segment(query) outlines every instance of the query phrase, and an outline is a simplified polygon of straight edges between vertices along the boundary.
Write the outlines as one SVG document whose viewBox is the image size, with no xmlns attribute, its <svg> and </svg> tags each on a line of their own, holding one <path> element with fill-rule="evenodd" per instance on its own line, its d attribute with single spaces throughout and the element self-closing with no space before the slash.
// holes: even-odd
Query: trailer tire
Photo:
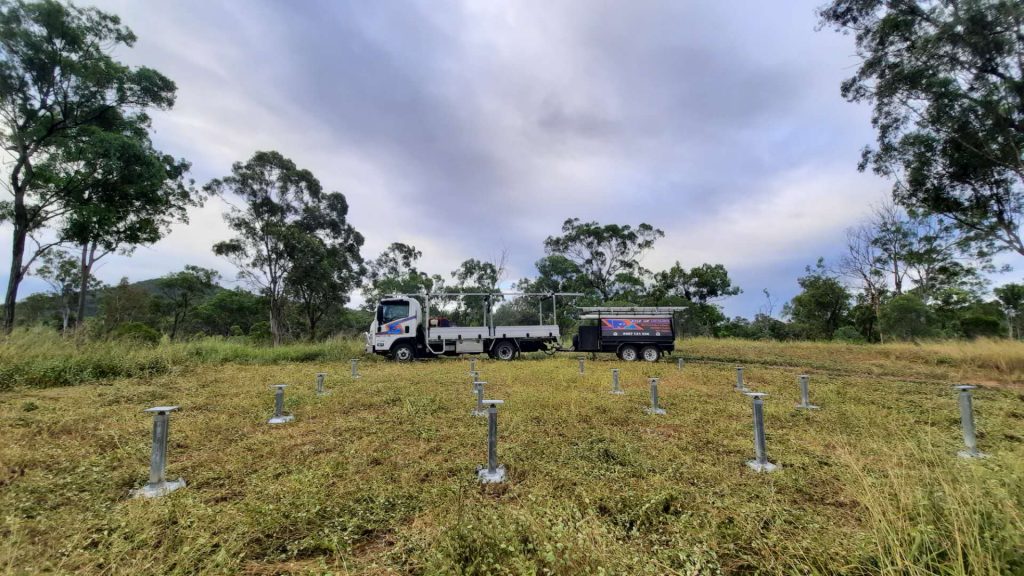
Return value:
<svg viewBox="0 0 1024 576">
<path fill-rule="evenodd" d="M 635 346 L 631 345 L 624 345 L 619 348 L 617 352 L 618 357 L 622 360 L 627 362 L 631 362 L 637 360 L 638 356 L 637 350 Z"/>
<path fill-rule="evenodd" d="M 415 351 L 411 343 L 403 342 L 395 345 L 391 350 L 391 358 L 398 362 L 409 362 L 413 360 L 415 356 Z"/>
<path fill-rule="evenodd" d="M 655 346 L 649 346 L 651 345 L 642 347 L 640 355 L 642 359 L 648 362 L 655 362 L 659 360 L 661 355 L 661 351 Z"/>
<path fill-rule="evenodd" d="M 494 358 L 507 361 L 512 360 L 517 356 L 517 350 L 514 344 L 508 340 L 502 340 L 495 345 L 493 349 L 493 354 Z"/>
</svg>

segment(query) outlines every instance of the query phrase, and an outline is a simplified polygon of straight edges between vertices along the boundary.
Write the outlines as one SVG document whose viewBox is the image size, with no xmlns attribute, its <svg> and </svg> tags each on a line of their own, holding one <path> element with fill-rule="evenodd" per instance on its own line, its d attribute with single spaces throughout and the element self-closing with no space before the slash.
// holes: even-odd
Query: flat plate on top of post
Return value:
<svg viewBox="0 0 1024 576">
<path fill-rule="evenodd" d="M 765 397 L 769 394 L 760 392 L 759 392 L 748 391 L 743 393 L 748 396 L 754 398 L 758 398 Z"/>
<path fill-rule="evenodd" d="M 975 385 L 956 385 L 952 387 L 957 390 L 963 391 L 976 389 L 979 387 Z"/>
<path fill-rule="evenodd" d="M 152 413 L 167 413 L 178 410 L 180 406 L 159 406 L 144 410 L 143 412 Z"/>
<path fill-rule="evenodd" d="M 136 498 L 155 498 L 160 497 L 186 486 L 186 481 L 182 478 L 166 481 L 154 484 L 147 484 L 140 488 L 131 491 L 132 496 Z"/>
</svg>

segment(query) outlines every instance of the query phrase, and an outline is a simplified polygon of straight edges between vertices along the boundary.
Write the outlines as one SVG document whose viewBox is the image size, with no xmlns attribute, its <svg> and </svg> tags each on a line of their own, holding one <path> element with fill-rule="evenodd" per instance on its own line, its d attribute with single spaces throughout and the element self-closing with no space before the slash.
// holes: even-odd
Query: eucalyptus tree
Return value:
<svg viewBox="0 0 1024 576">
<path fill-rule="evenodd" d="M 148 126 L 147 110 L 172 108 L 176 90 L 175 83 L 151 68 L 126 66 L 111 56 L 120 47 L 132 47 L 137 37 L 114 16 L 94 8 L 80 8 L 53 0 L 36 1 L 2 0 L 0 4 L 0 141 L 8 156 L 7 185 L 11 198 L 0 205 L 0 218 L 12 224 L 12 255 L 4 306 L 4 331 L 12 330 L 19 285 L 35 259 L 61 240 L 38 244 L 25 255 L 28 240 L 68 213 L 71 207 L 66 186 L 79 186 L 94 175 L 85 170 L 72 179 L 47 180 L 45 170 L 36 170 L 62 145 L 68 143 L 70 133 L 94 128 L 102 131 L 113 119 L 129 118 L 139 126 Z"/>
<path fill-rule="evenodd" d="M 167 233 L 174 222 L 187 222 L 187 209 L 203 202 L 201 197 L 185 177 L 190 165 L 186 162 L 155 150 L 150 141 L 147 128 L 130 119 L 119 119 L 115 117 L 104 127 L 88 126 L 66 133 L 49 157 L 36 167 L 41 179 L 53 187 L 63 189 L 65 210 L 57 234 L 61 242 L 77 246 L 80 251 L 80 286 L 77 318 L 84 318 L 87 285 L 96 262 L 112 252 L 130 253 L 139 245 L 154 243 Z"/>
<path fill-rule="evenodd" d="M 642 277 L 648 272 L 638 263 L 643 255 L 652 248 L 656 240 L 664 236 L 664 232 L 643 222 L 634 228 L 630 225 L 602 225 L 596 222 L 582 222 L 576 217 L 563 222 L 562 236 L 550 236 L 543 242 L 548 255 L 559 255 L 573 263 L 581 271 L 581 278 L 589 289 L 595 291 L 604 301 L 613 300 L 621 284 L 632 284 L 632 277 Z"/>
<path fill-rule="evenodd" d="M 291 251 L 292 265 L 285 277 L 285 291 L 296 301 L 306 324 L 307 335 L 310 341 L 316 338 L 318 325 L 325 315 L 333 311 L 338 313 L 349 300 L 349 295 L 365 272 L 365 266 L 359 251 L 365 239 L 347 221 L 348 207 L 345 197 L 338 193 L 324 194 L 320 211 L 310 211 L 297 223 L 304 233 L 296 235 Z"/>
<path fill-rule="evenodd" d="M 1022 337 L 1021 332 L 1021 327 L 1024 326 L 1024 284 L 1010 283 L 994 288 L 993 292 L 1001 305 L 1007 318 L 1008 328 L 1008 337 L 1020 339 Z"/>
<path fill-rule="evenodd" d="M 819 259 L 814 268 L 807 265 L 805 275 L 798 279 L 801 290 L 784 309 L 784 314 L 788 315 L 803 337 L 810 339 L 831 339 L 836 330 L 846 322 L 850 308 L 851 295 L 835 275 L 826 268 L 823 259 Z"/>
<path fill-rule="evenodd" d="M 286 283 L 296 264 L 303 264 L 309 250 L 319 242 L 326 246 L 344 247 L 329 256 L 345 260 L 344 266 L 355 266 L 363 239 L 347 222 L 347 205 L 343 195 L 337 192 L 325 193 L 318 179 L 308 170 L 298 168 L 294 162 L 275 151 L 258 151 L 250 160 L 233 164 L 231 175 L 211 181 L 206 187 L 209 192 L 224 195 L 232 194 L 242 201 L 242 207 L 233 207 L 224 216 L 228 225 L 236 234 L 234 238 L 213 245 L 214 252 L 229 259 L 239 270 L 239 277 L 264 294 L 268 299 L 271 334 L 275 345 L 282 343 L 285 330 Z"/>
<path fill-rule="evenodd" d="M 1024 29 L 1024 4 L 1017 0 L 962 1 L 954 0 L 833 0 L 819 11 L 822 25 L 854 34 L 860 65 L 855 74 L 842 83 L 841 92 L 848 101 L 872 103 L 877 145 L 864 151 L 860 167 L 894 178 L 894 197 L 906 207 L 944 216 L 974 239 L 997 242 L 1000 247 L 1024 255 L 1020 227 L 1024 206 Z"/>
<path fill-rule="evenodd" d="M 63 250 L 56 249 L 48 251 L 37 260 L 40 264 L 33 270 L 33 275 L 43 279 L 49 286 L 55 301 L 59 304 L 61 319 L 61 332 L 66 332 L 70 326 L 71 322 L 73 304 L 79 297 L 79 291 L 84 289 L 81 277 L 81 270 L 76 259 Z M 102 287 L 102 283 L 92 278 L 85 283 L 85 290 L 94 290 Z M 80 312 L 77 318 L 81 318 Z"/>
<path fill-rule="evenodd" d="M 165 308 L 170 312 L 172 323 L 170 335 L 171 340 L 175 339 L 180 329 L 194 308 L 198 300 L 214 291 L 217 287 L 216 282 L 220 273 L 214 270 L 192 265 L 186 265 L 182 271 L 169 274 L 159 279 L 157 285 L 160 289 Z"/>
<path fill-rule="evenodd" d="M 438 291 L 442 289 L 444 282 L 439 275 L 431 275 L 418 269 L 418 262 L 423 254 L 414 246 L 399 242 L 394 242 L 376 258 L 368 261 L 363 287 L 363 292 L 366 299 L 365 307 L 372 310 L 384 295 L 402 293 L 411 294 Z"/>
</svg>

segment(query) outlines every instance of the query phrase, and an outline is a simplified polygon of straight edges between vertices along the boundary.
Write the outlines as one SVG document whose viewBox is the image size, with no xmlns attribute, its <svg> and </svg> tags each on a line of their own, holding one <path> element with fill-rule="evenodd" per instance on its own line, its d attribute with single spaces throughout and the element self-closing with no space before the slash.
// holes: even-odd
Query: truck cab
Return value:
<svg viewBox="0 0 1024 576">
<path fill-rule="evenodd" d="M 411 295 L 394 295 L 383 298 L 378 304 L 366 338 L 365 349 L 367 353 L 386 355 L 397 361 L 409 361 L 413 359 L 470 354 L 486 354 L 499 360 L 511 360 L 524 353 L 556 349 L 560 340 L 559 326 L 552 320 L 557 317 L 555 297 L 579 295 L 571 293 L 504 293 L 496 292 L 474 293 L 464 292 Z M 467 326 L 456 326 L 445 317 L 431 317 L 431 299 L 467 298 L 466 297 L 484 298 L 485 305 L 480 323 Z M 525 325 L 497 325 L 492 308 L 495 300 L 512 296 L 538 298 L 538 324 Z M 550 316 L 545 316 L 543 303 L 547 300 L 551 301 Z M 552 319 L 550 325 L 544 322 L 546 317 Z M 434 308 L 442 313 L 444 308 Z"/>
<path fill-rule="evenodd" d="M 369 331 L 366 335 L 366 352 L 390 356 L 401 361 L 409 361 L 415 357 L 418 342 L 422 336 L 422 310 L 419 302 L 414 298 L 403 296 L 392 296 L 383 299 L 379 302 Z"/>
</svg>

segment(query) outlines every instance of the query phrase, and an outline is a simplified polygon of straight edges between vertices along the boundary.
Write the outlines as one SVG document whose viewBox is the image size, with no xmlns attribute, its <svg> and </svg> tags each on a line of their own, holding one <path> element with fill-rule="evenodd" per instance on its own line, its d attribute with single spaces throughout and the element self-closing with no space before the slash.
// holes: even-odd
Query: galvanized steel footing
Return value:
<svg viewBox="0 0 1024 576">
<path fill-rule="evenodd" d="M 152 413 L 154 418 L 153 423 L 151 459 L 149 482 L 142 487 L 131 492 L 133 497 L 154 498 L 163 496 L 185 486 L 185 480 L 181 478 L 174 480 L 168 481 L 165 476 L 170 413 L 178 409 L 178 406 L 159 406 L 145 410 L 145 412 Z"/>
</svg>

